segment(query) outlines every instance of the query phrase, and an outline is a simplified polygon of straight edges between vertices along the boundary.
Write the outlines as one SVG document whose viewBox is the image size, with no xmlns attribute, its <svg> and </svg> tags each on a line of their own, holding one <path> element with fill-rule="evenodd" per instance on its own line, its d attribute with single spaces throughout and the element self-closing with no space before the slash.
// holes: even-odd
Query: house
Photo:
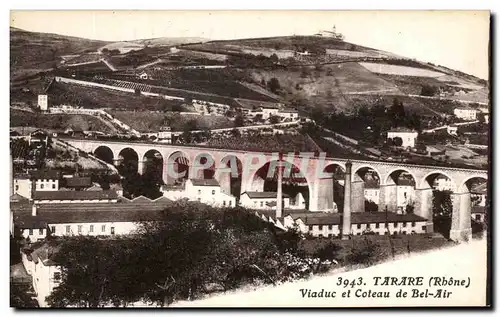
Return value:
<svg viewBox="0 0 500 317">
<path fill-rule="evenodd" d="M 44 94 L 39 94 L 38 97 L 38 107 L 39 107 L 41 111 L 48 111 L 48 95 Z"/>
<path fill-rule="evenodd" d="M 45 145 L 45 147 L 48 143 L 48 134 L 44 131 L 40 129 L 38 129 L 29 134 L 28 140 L 29 146 L 36 145 Z"/>
<path fill-rule="evenodd" d="M 220 207 L 232 207 L 236 206 L 236 197 L 222 191 L 221 192 L 221 187 L 218 181 L 213 179 L 187 179 L 184 184 L 178 185 L 163 185 L 160 190 L 163 192 L 164 197 L 173 200 L 177 200 L 186 198 L 192 201 L 196 201 L 213 206 Z"/>
<path fill-rule="evenodd" d="M 397 185 L 397 203 L 398 213 L 405 213 L 406 206 L 411 204 L 414 202 L 415 192 L 415 183 L 413 179 L 409 177 L 403 177 L 398 178 Z"/>
<path fill-rule="evenodd" d="M 471 194 L 471 198 L 475 201 L 475 205 L 485 207 L 486 205 L 487 187 L 487 183 L 485 182 L 481 184 L 477 184 L 470 189 Z"/>
<path fill-rule="evenodd" d="M 451 179 L 443 175 L 438 175 L 435 179 L 433 185 L 433 189 L 441 191 L 447 191 L 452 190 L 452 184 Z"/>
<path fill-rule="evenodd" d="M 427 155 L 432 157 L 445 156 L 446 154 L 446 146 L 442 145 L 426 145 L 426 147 Z"/>
<path fill-rule="evenodd" d="M 55 247 L 46 242 L 42 244 L 35 244 L 21 250 L 21 260 L 26 271 L 31 276 L 33 288 L 35 292 L 38 303 L 40 307 L 47 307 L 46 298 L 52 291 L 54 287 L 58 286 L 61 280 L 61 268 L 52 260 L 59 247 Z"/>
<path fill-rule="evenodd" d="M 113 190 L 105 190 L 101 191 L 35 191 L 33 194 L 33 200 L 35 204 L 57 204 L 70 203 L 74 204 L 85 203 L 115 203 L 118 201 L 118 197 L 117 193 Z"/>
<path fill-rule="evenodd" d="M 387 138 L 389 139 L 393 139 L 398 137 L 402 139 L 402 147 L 415 147 L 415 143 L 418 136 L 418 132 L 410 129 L 404 128 L 394 128 L 396 129 L 389 130 L 387 133 Z"/>
<path fill-rule="evenodd" d="M 426 232 L 427 219 L 414 214 L 399 214 L 391 212 L 365 212 L 361 213 L 351 213 L 351 235 L 376 234 L 380 235 L 407 234 L 421 234 Z M 290 228 L 297 227 L 303 234 L 310 234 L 314 237 L 332 237 L 340 235 L 342 227 L 342 219 L 343 215 L 340 213 L 318 213 L 298 211 L 294 211 L 284 212 L 285 216 L 277 218 L 273 216 L 274 211 L 260 210 L 255 210 L 256 215 L 266 221 L 274 223 L 277 226 L 281 225 L 286 228 Z"/>
<path fill-rule="evenodd" d="M 485 221 L 486 211 L 486 207 L 484 206 L 474 205 L 476 206 L 472 206 L 471 211 L 471 218 L 475 221 L 480 223 L 484 223 Z"/>
<path fill-rule="evenodd" d="M 379 203 L 380 186 L 377 181 L 371 180 L 369 181 L 365 181 L 364 188 L 364 195 L 366 200 L 371 201 L 378 205 Z"/>
<path fill-rule="evenodd" d="M 277 202 L 277 192 L 252 192 L 248 191 L 241 194 L 240 199 L 240 205 L 247 208 L 254 209 L 275 209 Z M 283 208 L 290 208 L 290 196 L 284 193 L 283 194 Z M 306 205 L 302 198 L 298 198 L 298 203 Z"/>
<path fill-rule="evenodd" d="M 473 108 L 469 107 L 460 107 L 454 109 L 454 114 L 457 118 L 469 121 L 470 120 L 476 120 L 477 118 L 477 110 Z"/>
<path fill-rule="evenodd" d="M 34 171 L 27 174 L 22 174 L 14 175 L 13 180 L 14 189 L 13 192 L 14 194 L 18 194 L 26 198 L 31 199 L 33 191 L 55 191 L 59 190 L 60 172 L 52 170 L 43 170 L 41 171 Z"/>
<path fill-rule="evenodd" d="M 132 234 L 137 227 L 137 222 L 154 221 L 162 219 L 164 209 L 171 205 L 172 201 L 164 197 L 153 200 L 143 197 L 129 201 L 123 201 L 119 203 L 109 203 L 101 202 L 97 203 L 87 202 L 76 204 L 66 202 L 62 203 L 32 204 L 19 204 L 13 207 L 13 220 L 15 228 L 20 231 L 23 237 L 33 242 L 46 238 L 49 234 L 55 236 L 84 235 L 108 236 L 113 235 Z"/>
<path fill-rule="evenodd" d="M 293 109 L 285 109 L 280 111 L 279 111 L 277 115 L 285 119 L 290 119 L 295 120 L 299 119 L 299 112 Z"/>
<path fill-rule="evenodd" d="M 172 141 L 172 134 L 171 127 L 167 126 L 162 126 L 157 134 L 157 137 L 158 139 L 167 141 L 167 143 L 171 143 Z"/>
<path fill-rule="evenodd" d="M 71 177 L 64 177 L 63 179 L 62 186 L 68 189 L 73 190 L 82 190 L 88 188 L 90 188 L 92 185 L 91 177 L 86 177 L 75 176 Z"/>
<path fill-rule="evenodd" d="M 447 133 L 451 135 L 457 135 L 458 131 L 458 126 L 454 125 L 451 125 L 447 126 Z"/>
</svg>

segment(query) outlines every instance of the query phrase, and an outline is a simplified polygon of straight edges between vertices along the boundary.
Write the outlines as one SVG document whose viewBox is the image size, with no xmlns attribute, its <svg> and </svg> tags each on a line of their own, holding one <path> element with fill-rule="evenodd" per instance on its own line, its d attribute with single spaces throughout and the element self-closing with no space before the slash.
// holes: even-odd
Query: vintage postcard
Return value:
<svg viewBox="0 0 500 317">
<path fill-rule="evenodd" d="M 491 281 L 490 170 L 490 11 L 100 11 L 10 11 L 10 306 L 15 308 L 194 307 L 380 307 L 491 306 Z"/>
</svg>

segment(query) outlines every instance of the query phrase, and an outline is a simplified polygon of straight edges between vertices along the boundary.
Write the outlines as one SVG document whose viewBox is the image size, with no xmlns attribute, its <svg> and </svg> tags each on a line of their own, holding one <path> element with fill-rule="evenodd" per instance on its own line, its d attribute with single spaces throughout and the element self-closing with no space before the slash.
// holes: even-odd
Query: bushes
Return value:
<svg viewBox="0 0 500 317">
<path fill-rule="evenodd" d="M 379 245 L 375 242 L 365 237 L 364 243 L 358 243 L 353 246 L 347 256 L 346 259 L 348 263 L 353 265 L 358 264 L 367 265 L 372 265 L 380 261 L 384 258 L 382 250 Z"/>
</svg>

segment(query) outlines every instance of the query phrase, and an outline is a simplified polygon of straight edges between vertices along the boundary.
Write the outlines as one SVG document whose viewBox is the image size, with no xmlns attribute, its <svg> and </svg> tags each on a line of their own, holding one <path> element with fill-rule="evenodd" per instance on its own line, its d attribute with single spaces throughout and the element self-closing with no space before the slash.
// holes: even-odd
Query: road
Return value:
<svg viewBox="0 0 500 317">
<path fill-rule="evenodd" d="M 473 240 L 472 242 L 451 247 L 417 254 L 368 268 L 341 273 L 315 277 L 309 280 L 283 284 L 275 287 L 270 286 L 253 289 L 241 290 L 224 295 L 217 295 L 201 300 L 176 302 L 173 307 L 325 307 L 337 307 L 416 306 L 420 305 L 433 306 L 453 306 L 484 305 L 486 300 L 486 273 L 487 261 L 485 240 Z M 423 286 L 374 286 L 374 277 L 385 277 L 423 277 L 425 282 Z M 428 282 L 431 276 L 461 279 L 470 278 L 470 287 L 428 287 Z M 336 286 L 339 277 L 349 280 L 357 280 L 362 276 L 364 285 L 352 288 L 350 298 L 342 298 L 342 293 L 349 289 Z M 439 288 L 453 292 L 448 298 L 430 298 L 413 297 L 414 289 L 436 293 Z M 322 291 L 336 291 L 336 298 L 313 298 L 303 297 L 301 290 Z M 370 290 L 377 292 L 390 292 L 391 298 L 378 298 L 356 297 L 354 293 L 365 292 Z M 405 298 L 395 298 L 395 294 L 400 288 L 409 295 Z"/>
</svg>

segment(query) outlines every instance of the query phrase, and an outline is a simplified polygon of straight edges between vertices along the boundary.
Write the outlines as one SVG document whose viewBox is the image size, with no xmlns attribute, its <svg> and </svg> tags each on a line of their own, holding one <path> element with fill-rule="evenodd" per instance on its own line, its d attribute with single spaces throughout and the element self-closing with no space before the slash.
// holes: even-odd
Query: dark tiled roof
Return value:
<svg viewBox="0 0 500 317">
<path fill-rule="evenodd" d="M 249 191 L 242 193 L 245 194 L 245 193 L 251 198 L 256 199 L 277 198 L 277 192 L 250 192 Z M 289 195 L 284 193 L 283 194 L 283 198 L 289 198 Z"/>
<path fill-rule="evenodd" d="M 30 172 L 30 176 L 33 178 L 38 179 L 59 179 L 61 175 L 62 174 L 58 171 L 54 170 L 41 170 L 39 171 L 34 171 Z"/>
<path fill-rule="evenodd" d="M 410 222 L 425 221 L 426 219 L 421 217 L 414 214 L 402 214 L 390 213 L 380 212 L 370 213 L 365 212 L 361 213 L 351 213 L 351 224 L 375 223 L 379 223 L 390 222 Z M 331 224 L 333 225 L 342 223 L 342 213 L 330 214 L 316 215 L 312 212 L 310 215 L 298 217 L 308 225 L 327 225 Z"/>
<path fill-rule="evenodd" d="M 472 213 L 486 213 L 486 207 L 482 206 L 472 206 L 471 214 Z"/>
<path fill-rule="evenodd" d="M 17 203 L 22 202 L 29 201 L 29 199 L 16 193 L 17 194 L 15 194 L 11 196 L 10 197 L 10 202 L 13 203 Z"/>
<path fill-rule="evenodd" d="M 117 199 L 118 197 L 116 191 L 110 190 L 105 190 L 101 191 L 34 191 L 34 200 L 102 200 Z"/>
<path fill-rule="evenodd" d="M 195 186 L 220 186 L 218 181 L 214 179 L 191 179 L 192 184 Z"/>
<path fill-rule="evenodd" d="M 89 177 L 71 177 L 69 178 L 65 178 L 65 187 L 89 187 L 92 185 L 91 178 Z"/>
<path fill-rule="evenodd" d="M 119 203 L 114 204 L 98 203 L 76 204 L 54 204 L 40 205 L 37 209 L 37 215 L 32 217 L 30 205 L 22 210 L 18 210 L 14 212 L 14 221 L 16 225 L 21 228 L 46 228 L 49 224 L 68 223 L 87 223 L 110 222 L 135 222 L 160 220 L 163 216 L 163 210 L 172 204 L 169 199 L 160 201 L 145 203 L 141 202 Z"/>
</svg>

